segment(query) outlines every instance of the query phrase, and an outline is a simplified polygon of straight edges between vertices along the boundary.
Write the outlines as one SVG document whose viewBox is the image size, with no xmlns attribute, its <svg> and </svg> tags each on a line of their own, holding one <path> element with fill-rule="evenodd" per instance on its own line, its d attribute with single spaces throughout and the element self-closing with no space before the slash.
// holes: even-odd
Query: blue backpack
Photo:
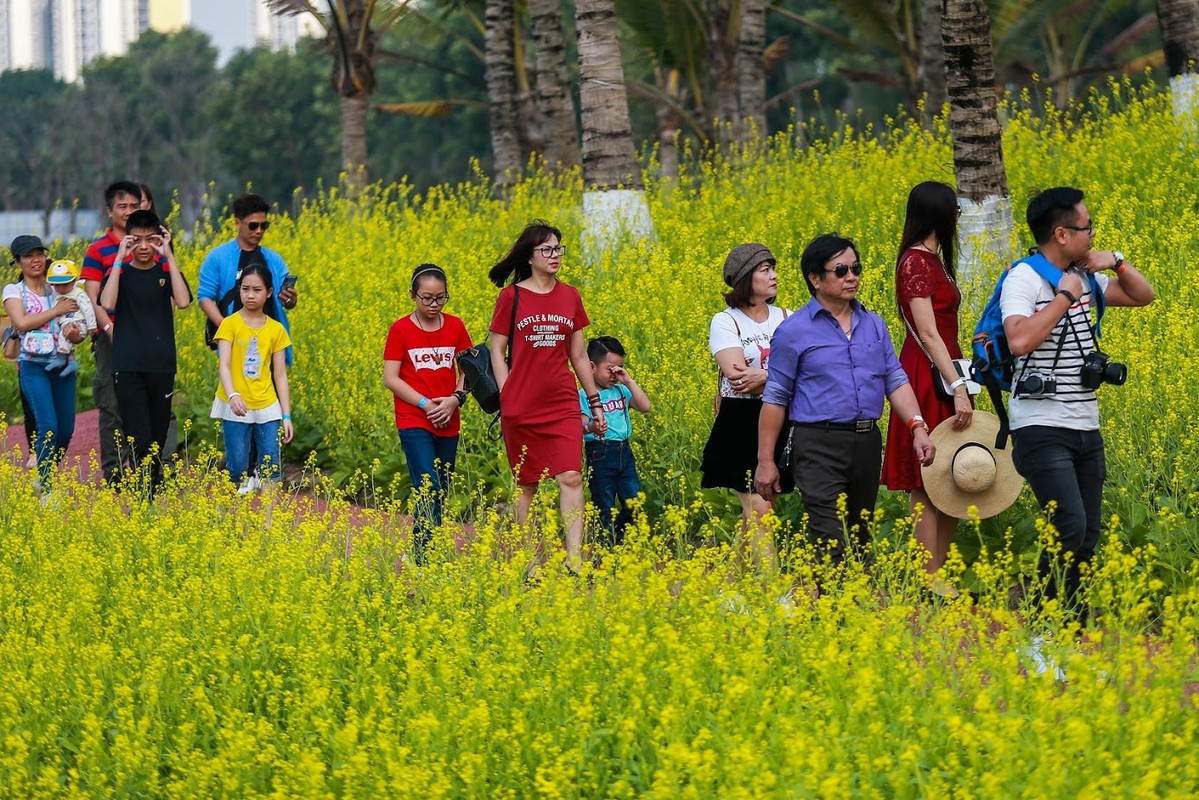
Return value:
<svg viewBox="0 0 1199 800">
<path fill-rule="evenodd" d="M 1016 358 L 1009 349 L 1001 311 L 1001 296 L 1004 279 L 1019 264 L 1028 264 L 1055 289 L 1064 273 L 1034 249 L 1029 256 L 1014 263 L 1002 272 L 997 282 L 992 296 L 984 308 L 973 335 L 971 371 L 976 382 L 986 387 L 1000 423 L 1000 428 L 995 445 L 996 449 L 1005 449 L 1010 432 L 1008 419 L 1001 392 L 1011 392 Z M 1104 295 L 1093 275 L 1088 275 L 1091 294 L 1097 308 L 1095 335 L 1099 337 L 1100 325 L 1106 303 Z"/>
</svg>

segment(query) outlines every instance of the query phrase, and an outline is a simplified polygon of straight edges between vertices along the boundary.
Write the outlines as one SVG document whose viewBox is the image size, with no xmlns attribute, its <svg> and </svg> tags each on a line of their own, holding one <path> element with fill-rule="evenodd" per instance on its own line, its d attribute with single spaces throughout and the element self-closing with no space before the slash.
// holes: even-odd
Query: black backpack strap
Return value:
<svg viewBox="0 0 1199 800">
<path fill-rule="evenodd" d="M 519 300 L 519 288 L 514 281 L 513 286 L 514 292 L 510 328 L 506 351 L 506 363 L 511 367 L 513 351 L 512 342 L 515 332 L 517 313 L 517 308 Z"/>
</svg>

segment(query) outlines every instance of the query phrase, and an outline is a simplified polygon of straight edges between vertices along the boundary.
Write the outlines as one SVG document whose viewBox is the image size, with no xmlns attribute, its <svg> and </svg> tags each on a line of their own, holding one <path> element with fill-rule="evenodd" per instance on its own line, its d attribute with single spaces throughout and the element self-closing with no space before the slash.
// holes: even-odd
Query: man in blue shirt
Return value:
<svg viewBox="0 0 1199 800">
<path fill-rule="evenodd" d="M 839 563 L 845 558 L 847 546 L 865 549 L 878 490 L 882 455 L 882 440 L 878 424 L 885 396 L 912 430 L 915 453 L 922 464 L 932 464 L 935 451 L 914 394 L 897 359 L 886 323 L 856 300 L 862 268 L 854 242 L 832 233 L 814 238 L 801 256 L 801 267 L 813 299 L 778 326 L 773 338 L 760 418 L 755 489 L 766 499 L 780 493 L 779 468 L 774 459 L 775 447 L 785 419 L 793 423 L 791 469 L 802 497 L 817 555 Z M 836 506 L 840 494 L 847 497 L 847 516 L 843 521 Z M 845 529 L 855 538 L 847 543 Z"/>
<path fill-rule="evenodd" d="M 233 213 L 237 231 L 235 239 L 216 247 L 207 254 L 200 268 L 198 294 L 199 304 L 215 331 L 225 317 L 241 306 L 234 290 L 243 268 L 251 263 L 263 263 L 271 270 L 275 302 L 267 307 L 267 314 L 278 320 L 291 334 L 287 311 L 296 308 L 298 297 L 295 286 L 285 286 L 284 282 L 290 272 L 282 257 L 274 251 L 261 246 L 261 242 L 270 224 L 268 217 L 270 206 L 263 198 L 253 193 L 235 198 L 233 205 Z M 290 346 L 286 352 L 286 364 L 292 366 L 294 352 Z"/>
</svg>

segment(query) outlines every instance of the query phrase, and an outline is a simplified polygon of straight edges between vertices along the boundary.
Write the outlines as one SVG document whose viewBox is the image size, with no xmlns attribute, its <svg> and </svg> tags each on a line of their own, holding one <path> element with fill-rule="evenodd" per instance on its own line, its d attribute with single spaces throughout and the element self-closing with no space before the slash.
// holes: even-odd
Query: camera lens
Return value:
<svg viewBox="0 0 1199 800">
<path fill-rule="evenodd" d="M 1041 393 L 1044 387 L 1044 382 L 1041 376 L 1036 374 L 1032 374 L 1025 377 L 1022 382 L 1025 394 L 1034 395 Z"/>
<path fill-rule="evenodd" d="M 1103 374 L 1103 380 L 1107 383 L 1118 386 L 1122 385 L 1126 382 L 1128 374 L 1127 366 L 1125 364 L 1116 362 L 1110 362 L 1105 366 Z"/>
</svg>

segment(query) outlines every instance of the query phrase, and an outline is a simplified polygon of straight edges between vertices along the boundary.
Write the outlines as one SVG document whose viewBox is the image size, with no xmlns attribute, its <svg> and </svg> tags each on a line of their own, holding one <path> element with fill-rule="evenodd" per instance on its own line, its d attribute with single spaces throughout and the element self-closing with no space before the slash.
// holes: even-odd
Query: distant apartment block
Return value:
<svg viewBox="0 0 1199 800">
<path fill-rule="evenodd" d="M 87 63 L 101 56 L 122 55 L 142 32 L 149 29 L 165 32 L 174 31 L 193 24 L 193 7 L 208 0 L 0 0 L 0 72 L 15 69 L 50 68 L 59 79 L 71 82 L 76 80 Z M 319 26 L 309 17 L 279 17 L 270 13 L 262 0 L 228 0 L 239 12 L 223 17 L 222 23 L 242 34 L 235 41 L 245 46 L 262 43 L 275 49 L 294 48 L 299 39 L 319 32 Z M 216 39 L 225 31 L 207 30 Z"/>
</svg>

